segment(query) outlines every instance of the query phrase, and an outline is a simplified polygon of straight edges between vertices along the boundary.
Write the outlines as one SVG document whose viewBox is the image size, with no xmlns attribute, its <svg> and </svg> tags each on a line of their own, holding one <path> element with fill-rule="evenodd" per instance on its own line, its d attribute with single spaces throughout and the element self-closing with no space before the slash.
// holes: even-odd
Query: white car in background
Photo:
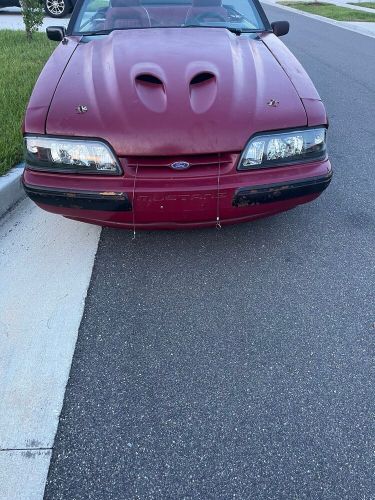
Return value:
<svg viewBox="0 0 375 500">
<path fill-rule="evenodd" d="M 71 13 L 76 2 L 76 0 L 40 0 L 43 2 L 45 11 L 48 16 L 55 18 L 62 18 L 66 16 Z M 20 2 L 17 0 L 0 0 L 0 8 L 11 7 L 20 7 Z"/>
</svg>

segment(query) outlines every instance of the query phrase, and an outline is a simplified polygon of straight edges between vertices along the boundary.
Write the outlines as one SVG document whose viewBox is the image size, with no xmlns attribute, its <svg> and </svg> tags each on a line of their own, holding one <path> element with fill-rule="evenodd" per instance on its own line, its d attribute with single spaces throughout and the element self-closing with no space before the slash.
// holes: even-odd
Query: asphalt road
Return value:
<svg viewBox="0 0 375 500">
<path fill-rule="evenodd" d="M 375 396 L 374 392 L 375 316 L 375 125 L 375 40 L 272 7 L 266 8 L 271 20 L 284 19 L 291 21 L 291 32 L 284 40 L 308 70 L 328 108 L 330 119 L 330 153 L 335 172 L 334 182 L 318 201 L 281 215 L 252 223 L 217 230 L 139 233 L 135 242 L 127 231 L 103 230 L 68 384 L 45 494 L 46 499 L 168 499 L 191 498 L 214 499 L 375 499 Z"/>
</svg>

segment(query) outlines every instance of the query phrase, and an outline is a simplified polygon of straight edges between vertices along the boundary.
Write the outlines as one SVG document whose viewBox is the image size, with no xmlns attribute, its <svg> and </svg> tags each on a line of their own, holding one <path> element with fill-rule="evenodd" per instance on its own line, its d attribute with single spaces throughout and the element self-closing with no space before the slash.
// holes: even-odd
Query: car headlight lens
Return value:
<svg viewBox="0 0 375 500">
<path fill-rule="evenodd" d="M 326 128 L 322 127 L 308 129 L 280 132 L 259 135 L 252 138 L 243 151 L 238 167 L 239 170 L 244 170 L 280 166 L 286 164 L 291 164 L 303 161 L 314 161 L 326 158 Z"/>
<path fill-rule="evenodd" d="M 106 143 L 97 140 L 71 139 L 37 136 L 27 136 L 24 138 L 25 144 L 25 153 L 27 165 L 33 169 L 42 170 L 47 170 L 51 172 L 119 175 L 122 171 L 117 159 Z"/>
</svg>

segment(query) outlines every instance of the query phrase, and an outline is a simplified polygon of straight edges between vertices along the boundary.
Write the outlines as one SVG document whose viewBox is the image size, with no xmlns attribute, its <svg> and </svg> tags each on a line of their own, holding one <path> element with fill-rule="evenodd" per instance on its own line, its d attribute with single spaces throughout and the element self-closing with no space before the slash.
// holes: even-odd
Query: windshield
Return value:
<svg viewBox="0 0 375 500">
<path fill-rule="evenodd" d="M 73 32 L 79 34 L 91 34 L 100 33 L 105 34 L 115 30 L 164 27 L 221 27 L 241 31 L 260 31 L 265 29 L 255 5 L 249 0 L 227 0 L 231 3 L 224 3 L 220 0 L 84 0 L 75 22 Z"/>
</svg>

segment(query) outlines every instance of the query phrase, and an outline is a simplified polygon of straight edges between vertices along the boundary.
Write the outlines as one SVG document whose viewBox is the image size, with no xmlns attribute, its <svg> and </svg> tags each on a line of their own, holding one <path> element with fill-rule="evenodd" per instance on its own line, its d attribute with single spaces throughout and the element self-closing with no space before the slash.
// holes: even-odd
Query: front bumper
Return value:
<svg viewBox="0 0 375 500">
<path fill-rule="evenodd" d="M 295 181 L 291 181 L 287 184 L 283 183 L 279 183 L 263 186 L 253 186 L 238 189 L 233 199 L 233 206 L 237 207 L 255 204 L 264 204 L 283 201 L 303 197 L 310 195 L 319 194 L 327 188 L 332 178 L 332 170 L 326 174 L 319 176 Z"/>
<path fill-rule="evenodd" d="M 40 187 L 26 184 L 24 180 L 23 185 L 24 189 L 29 198 L 39 205 L 46 205 L 51 207 L 55 207 L 81 210 L 100 211 L 119 212 L 132 210 L 132 206 L 126 193 L 118 192 L 73 191 L 64 189 Z"/>
<path fill-rule="evenodd" d="M 165 177 L 156 176 L 152 177 L 139 175 L 136 179 L 127 174 L 122 177 L 89 176 L 58 174 L 53 174 L 26 169 L 24 175 L 24 188 L 28 196 L 43 209 L 75 219 L 105 226 L 146 229 L 214 226 L 218 221 L 222 224 L 246 221 L 288 210 L 299 204 L 311 201 L 320 195 L 331 182 L 332 172 L 329 160 L 307 164 L 245 172 L 229 171 L 219 175 L 197 176 L 172 172 Z"/>
</svg>

